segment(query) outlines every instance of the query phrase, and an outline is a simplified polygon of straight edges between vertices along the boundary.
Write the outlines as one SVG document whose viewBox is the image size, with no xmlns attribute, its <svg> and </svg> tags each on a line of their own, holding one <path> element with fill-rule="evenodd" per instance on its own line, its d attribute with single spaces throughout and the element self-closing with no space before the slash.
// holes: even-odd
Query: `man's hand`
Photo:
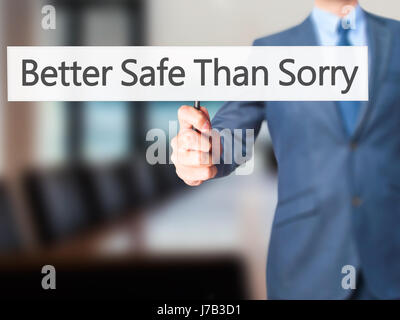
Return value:
<svg viewBox="0 0 400 320">
<path fill-rule="evenodd" d="M 173 149 L 171 159 L 176 168 L 177 175 L 187 184 L 191 186 L 197 186 L 206 180 L 213 178 L 217 173 L 217 169 L 213 163 L 213 154 L 215 159 L 219 159 L 220 145 L 220 140 L 219 136 L 216 132 L 211 130 L 211 124 L 209 114 L 206 108 L 202 107 L 198 110 L 190 106 L 181 106 L 178 111 L 178 118 L 180 125 L 180 129 L 178 135 L 171 140 L 171 145 Z"/>
</svg>

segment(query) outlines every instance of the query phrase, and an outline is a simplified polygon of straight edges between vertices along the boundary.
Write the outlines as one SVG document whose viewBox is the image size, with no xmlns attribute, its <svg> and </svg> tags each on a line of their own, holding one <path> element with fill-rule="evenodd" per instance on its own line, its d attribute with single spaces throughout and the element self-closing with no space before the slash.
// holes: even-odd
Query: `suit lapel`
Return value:
<svg viewBox="0 0 400 320">
<path fill-rule="evenodd" d="M 362 131 L 371 115 L 375 100 L 378 93 L 377 88 L 387 70 L 388 56 L 390 52 L 391 34 L 382 21 L 376 18 L 368 12 L 364 12 L 366 17 L 369 61 L 369 100 L 361 103 L 359 120 L 354 133 L 351 138 L 356 139 L 360 136 Z M 319 116 L 320 121 L 326 121 L 332 129 L 338 132 L 338 127 L 343 138 L 348 141 L 349 137 L 344 127 L 342 118 L 336 102 L 332 101 L 317 102 L 322 112 Z M 319 45 L 319 43 L 311 16 L 309 16 L 304 22 L 299 25 L 302 35 L 296 39 L 294 45 L 303 46 L 314 46 Z"/>
<path fill-rule="evenodd" d="M 318 118 L 318 121 L 323 121 L 327 128 L 331 128 L 332 134 L 335 135 L 340 135 L 341 139 L 348 139 L 348 136 L 346 132 L 344 127 L 342 118 L 336 102 L 334 101 L 322 101 L 318 102 L 310 102 L 316 104 L 315 112 L 313 112 L 313 116 Z M 302 32 L 303 37 L 299 37 L 296 41 L 300 42 L 295 45 L 303 46 L 316 46 L 320 45 L 311 16 L 308 17 L 300 26 Z"/>
<path fill-rule="evenodd" d="M 391 34 L 382 21 L 377 19 L 369 13 L 365 12 L 367 25 L 369 64 L 369 101 L 363 102 L 361 106 L 359 122 L 354 134 L 354 138 L 358 138 L 361 134 L 362 129 L 364 128 L 371 114 L 378 92 L 377 88 L 387 70 L 388 56 L 390 52 Z"/>
</svg>

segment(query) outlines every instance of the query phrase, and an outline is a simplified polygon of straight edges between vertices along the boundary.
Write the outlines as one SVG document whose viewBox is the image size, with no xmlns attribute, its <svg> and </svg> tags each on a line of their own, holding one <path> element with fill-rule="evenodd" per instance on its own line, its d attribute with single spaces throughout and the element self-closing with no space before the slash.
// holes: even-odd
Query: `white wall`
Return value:
<svg viewBox="0 0 400 320">
<path fill-rule="evenodd" d="M 147 6 L 147 36 L 149 40 L 148 45 L 249 45 L 255 38 L 282 30 L 299 23 L 308 15 L 313 5 L 314 0 L 189 0 L 146 0 Z M 383 16 L 400 19 L 400 0 L 392 0 L 378 1 L 374 0 L 360 0 L 361 6 L 367 10 Z"/>
<path fill-rule="evenodd" d="M 360 0 L 360 3 L 363 8 L 368 11 L 377 15 L 378 15 L 398 20 L 400 20 L 400 1 L 398 0 Z"/>
</svg>

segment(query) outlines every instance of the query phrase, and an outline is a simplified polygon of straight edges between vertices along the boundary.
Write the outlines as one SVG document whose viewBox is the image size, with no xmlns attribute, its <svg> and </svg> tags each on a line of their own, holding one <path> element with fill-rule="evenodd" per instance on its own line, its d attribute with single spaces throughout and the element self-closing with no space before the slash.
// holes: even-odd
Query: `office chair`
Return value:
<svg viewBox="0 0 400 320">
<path fill-rule="evenodd" d="M 153 201 L 156 200 L 159 194 L 159 190 L 157 182 L 157 176 L 154 168 L 145 161 L 138 157 L 135 157 L 127 160 L 119 166 L 119 173 L 122 179 L 125 189 L 126 189 L 130 208 L 134 209 L 148 205 Z"/>
<path fill-rule="evenodd" d="M 98 222 L 106 221 L 124 215 L 129 210 L 127 191 L 124 186 L 119 170 L 120 164 L 115 162 L 114 164 L 90 165 L 83 165 L 78 169 L 79 173 L 79 180 L 81 183 L 83 194 L 88 201 L 90 208 L 90 214 L 93 221 Z"/>
<path fill-rule="evenodd" d="M 6 253 L 14 251 L 19 249 L 21 244 L 14 215 L 15 213 L 12 206 L 9 194 L 6 189 L 6 188 L 2 182 L 0 182 L 0 253 Z"/>
<path fill-rule="evenodd" d="M 91 221 L 88 211 L 88 204 L 83 195 L 79 181 L 75 173 L 72 169 L 63 168 L 54 170 L 42 171 L 38 170 L 29 172 L 26 176 L 24 183 L 28 201 L 31 207 L 34 220 L 38 228 L 39 238 L 44 242 L 51 242 L 61 240 L 76 234 L 89 226 Z"/>
</svg>

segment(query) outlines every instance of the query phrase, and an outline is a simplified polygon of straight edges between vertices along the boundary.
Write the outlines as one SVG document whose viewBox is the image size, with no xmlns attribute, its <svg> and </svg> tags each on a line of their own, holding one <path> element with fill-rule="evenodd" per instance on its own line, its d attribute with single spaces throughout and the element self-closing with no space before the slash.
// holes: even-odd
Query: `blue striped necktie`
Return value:
<svg viewBox="0 0 400 320">
<path fill-rule="evenodd" d="M 356 128 L 359 113 L 360 105 L 360 101 L 337 101 L 339 109 L 343 119 L 345 128 L 349 136 L 353 135 Z M 342 21 L 339 21 L 338 29 L 337 30 L 339 37 L 338 46 L 351 46 L 348 36 L 350 28 L 346 29 L 342 27 Z"/>
</svg>

